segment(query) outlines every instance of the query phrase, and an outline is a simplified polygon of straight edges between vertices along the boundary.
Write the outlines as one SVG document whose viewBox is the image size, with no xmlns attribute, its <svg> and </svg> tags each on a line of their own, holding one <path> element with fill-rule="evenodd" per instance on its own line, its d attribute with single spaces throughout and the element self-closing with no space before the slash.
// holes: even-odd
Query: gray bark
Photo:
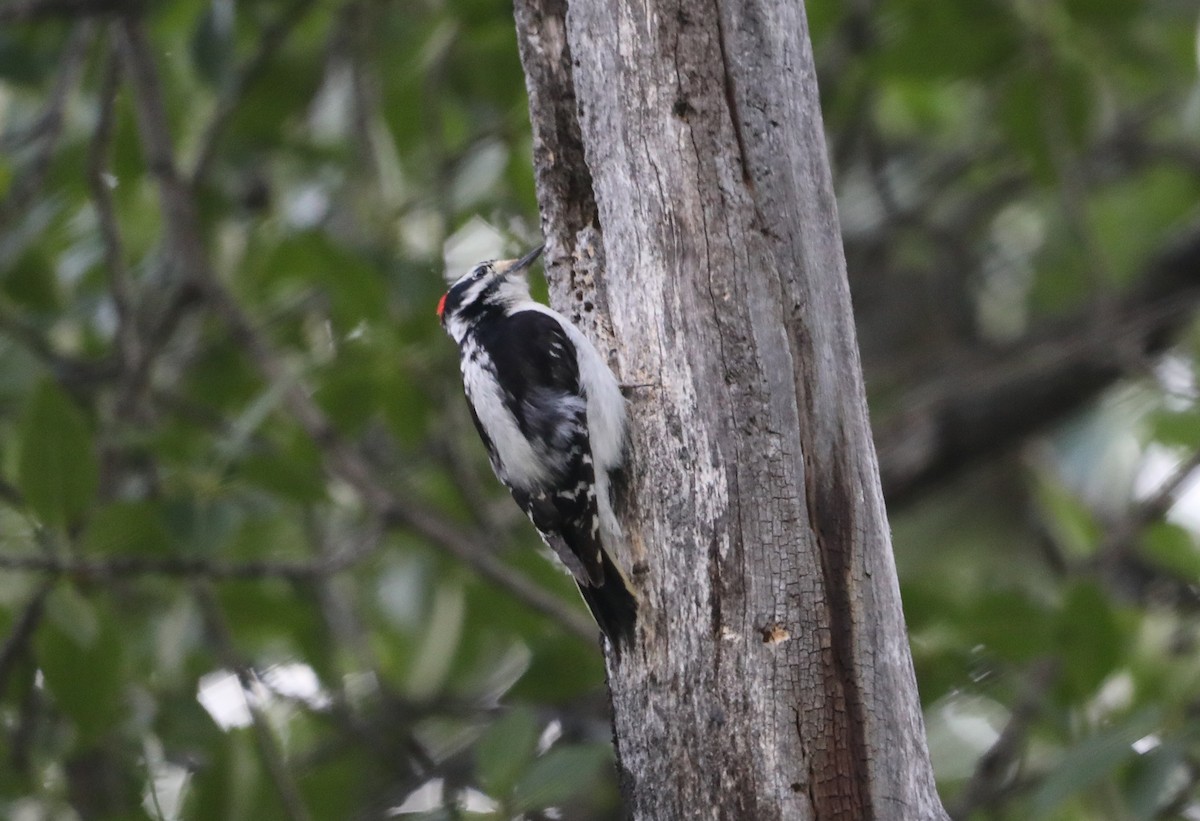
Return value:
<svg viewBox="0 0 1200 821">
<path fill-rule="evenodd" d="M 632 572 L 642 600 L 638 647 L 608 661 L 618 759 L 627 807 L 636 819 L 944 819 L 934 790 L 868 421 L 809 43 L 801 4 L 782 0 L 644 2 L 638 4 L 559 0 L 518 0 L 517 16 L 533 119 L 538 183 L 554 302 L 601 342 L 630 391 L 632 453 L 623 509 L 629 544 L 617 557 Z"/>
</svg>

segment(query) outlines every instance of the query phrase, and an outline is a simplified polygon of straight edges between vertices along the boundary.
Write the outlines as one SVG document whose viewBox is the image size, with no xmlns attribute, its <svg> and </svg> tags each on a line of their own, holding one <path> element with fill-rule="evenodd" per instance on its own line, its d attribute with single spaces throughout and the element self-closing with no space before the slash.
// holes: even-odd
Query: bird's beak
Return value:
<svg viewBox="0 0 1200 821">
<path fill-rule="evenodd" d="M 505 274 L 508 275 L 520 272 L 532 265 L 540 256 L 544 249 L 545 245 L 540 245 L 519 259 L 510 262 L 505 269 Z"/>
</svg>

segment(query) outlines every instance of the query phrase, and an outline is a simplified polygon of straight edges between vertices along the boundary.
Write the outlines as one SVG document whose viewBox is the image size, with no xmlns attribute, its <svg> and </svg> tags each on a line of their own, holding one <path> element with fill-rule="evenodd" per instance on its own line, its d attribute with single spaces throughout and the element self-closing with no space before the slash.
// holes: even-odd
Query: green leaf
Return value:
<svg viewBox="0 0 1200 821">
<path fill-rule="evenodd" d="M 258 821 L 266 817 L 279 817 L 276 811 L 263 816 L 263 802 L 278 794 L 268 787 L 269 781 L 262 768 L 261 758 L 257 753 L 252 731 L 238 727 L 224 734 L 223 743 L 209 747 L 191 780 L 185 798 L 183 818 L 196 819 L 226 819 L 230 821 Z"/>
<path fill-rule="evenodd" d="M 1181 526 L 1167 522 L 1157 522 L 1146 528 L 1141 537 L 1141 545 L 1145 554 L 1157 564 L 1189 581 L 1200 581 L 1200 551 L 1191 533 Z"/>
<path fill-rule="evenodd" d="M 71 718 L 80 736 L 81 745 L 99 738 L 125 714 L 121 661 L 123 653 L 121 634 L 108 614 L 77 596 L 65 586 L 60 586 L 47 600 L 47 620 L 38 631 L 34 643 L 39 667 L 43 674 L 46 687 L 63 713 Z M 81 603 L 97 628 L 91 632 L 63 626 L 79 619 Z"/>
<path fill-rule="evenodd" d="M 36 313 L 47 314 L 61 309 L 57 281 L 51 261 L 47 258 L 45 248 L 39 244 L 29 248 L 3 275 L 3 292 L 20 306 Z"/>
<path fill-rule="evenodd" d="M 55 588 L 47 603 L 46 612 L 46 620 L 55 625 L 58 630 L 70 637 L 75 644 L 84 647 L 90 647 L 95 641 L 100 632 L 99 616 L 91 602 L 70 585 L 61 585 Z"/>
<path fill-rule="evenodd" d="M 1146 821 L 1160 817 L 1165 805 L 1179 794 L 1181 787 L 1189 782 L 1188 774 L 1190 769 L 1186 747 L 1181 744 L 1169 742 L 1156 746 L 1138 757 L 1130 768 L 1125 794 L 1129 810 L 1133 818 Z"/>
<path fill-rule="evenodd" d="M 889 14 L 878 30 L 886 34 L 886 47 L 872 49 L 873 59 L 883 76 L 906 76 L 927 79 L 952 77 L 995 76 L 1019 53 L 1019 30 L 1016 25 L 1016 16 L 993 4 L 911 3 L 902 12 Z"/>
<path fill-rule="evenodd" d="M 1068 591 L 1057 625 L 1057 635 L 1064 659 L 1062 683 L 1073 699 L 1085 698 L 1097 688 L 1115 667 L 1123 652 L 1123 637 L 1110 602 L 1097 586 L 1089 583 L 1079 583 Z"/>
<path fill-rule="evenodd" d="M 1146 5 L 1138 0 L 1064 0 L 1063 6 L 1069 14 L 1080 22 L 1089 25 L 1124 25 Z"/>
<path fill-rule="evenodd" d="M 392 380 L 378 387 L 378 392 L 385 416 L 392 430 L 403 444 L 414 445 L 421 442 L 429 428 L 429 420 L 435 409 L 424 386 L 418 380 L 401 378 Z"/>
<path fill-rule="evenodd" d="M 54 26 L 38 27 L 7 25 L 0 29 L 0 77 L 6 84 L 31 86 L 43 82 L 56 66 L 54 55 L 61 53 L 62 28 L 53 32 Z"/>
<path fill-rule="evenodd" d="M 97 461 L 93 451 L 89 426 L 84 416 L 55 385 L 47 381 L 38 388 L 28 408 L 21 429 L 21 443 L 18 473 L 20 488 L 33 511 L 48 524 L 67 525 L 74 523 L 88 508 L 97 490 L 99 478 Z"/>
<path fill-rule="evenodd" d="M 311 503 L 323 498 L 326 491 L 319 451 L 310 438 L 298 434 L 290 440 L 267 452 L 252 453 L 244 457 L 236 466 L 236 473 L 242 480 L 271 493 L 296 502 Z"/>
<path fill-rule="evenodd" d="M 90 552 L 105 554 L 139 554 L 162 553 L 168 549 L 170 542 L 160 509 L 157 504 L 146 502 L 122 502 L 99 507 L 90 518 L 82 540 L 85 548 Z"/>
<path fill-rule="evenodd" d="M 273 580 L 258 582 L 229 582 L 220 587 L 217 594 L 223 611 L 228 619 L 235 643 L 249 652 L 257 652 L 269 647 L 275 654 L 284 653 L 299 655 L 322 675 L 327 664 L 326 660 L 333 646 L 329 638 L 328 631 L 317 610 L 289 584 Z"/>
<path fill-rule="evenodd" d="M 229 144 L 231 149 L 244 150 L 251 147 L 278 150 L 280 135 L 286 120 L 292 116 L 302 116 L 306 105 L 310 103 L 320 86 L 323 76 L 322 61 L 295 54 L 285 45 L 263 69 L 258 80 L 247 89 L 243 105 L 238 106 L 229 126 Z"/>
<path fill-rule="evenodd" d="M 1200 409 L 1190 408 L 1180 411 L 1163 410 L 1151 416 L 1149 421 L 1151 435 L 1156 442 L 1171 446 L 1181 446 L 1187 448 L 1195 448 L 1200 445 Z"/>
<path fill-rule="evenodd" d="M 973 643 L 982 645 L 986 653 L 1011 661 L 1029 661 L 1054 649 L 1050 618 L 1045 609 L 1019 591 L 983 591 L 961 621 L 969 630 Z"/>
<path fill-rule="evenodd" d="M 582 792 L 592 788 L 601 772 L 603 765 L 610 760 L 611 752 L 606 744 L 559 746 L 535 761 L 517 785 L 514 792 L 515 810 L 519 812 L 563 804 Z"/>
<path fill-rule="evenodd" d="M 1056 818 L 1055 810 L 1068 799 L 1086 790 L 1136 754 L 1131 745 L 1154 730 L 1160 721 L 1157 710 L 1147 709 L 1131 717 L 1122 723 L 1094 735 L 1070 749 L 1061 757 L 1033 796 L 1030 815 L 1031 819 Z"/>
<path fill-rule="evenodd" d="M 220 747 L 225 739 L 224 732 L 196 697 L 196 678 L 191 678 L 184 687 L 160 690 L 157 699 L 158 710 L 153 717 L 153 731 L 167 747 L 179 750 L 197 750 Z M 161 682 L 155 670 L 157 683 Z"/>
<path fill-rule="evenodd" d="M 390 374 L 380 372 L 377 366 L 380 362 L 370 357 L 370 352 L 355 346 L 345 346 L 329 370 L 324 374 L 316 396 L 322 408 L 341 431 L 358 432 L 370 420 L 376 416 L 380 409 L 375 402 L 363 402 L 363 396 L 378 396 L 392 378 Z"/>
<path fill-rule="evenodd" d="M 462 585 L 449 581 L 440 585 L 435 592 L 425 634 L 418 648 L 406 686 L 409 697 L 417 701 L 434 696 L 445 683 L 461 643 L 466 606 L 466 602 Z"/>
<path fill-rule="evenodd" d="M 1174 174 L 1170 168 L 1159 168 L 1103 186 L 1088 200 L 1088 221 L 1097 245 L 1097 251 L 1111 272 L 1113 281 L 1122 286 L 1132 284 L 1145 265 L 1145 261 L 1159 253 L 1162 246 L 1164 226 L 1169 226 L 1189 217 L 1200 194 L 1195 180 L 1188 175 Z"/>
<path fill-rule="evenodd" d="M 1058 544 L 1076 558 L 1084 558 L 1092 555 L 1100 543 L 1102 535 L 1102 529 L 1088 507 L 1064 485 L 1050 478 L 1042 478 L 1036 489 L 1036 497 L 1047 527 L 1054 535 Z"/>
<path fill-rule="evenodd" d="M 210 2 L 202 13 L 190 40 L 190 49 L 193 62 L 200 77 L 210 84 L 217 85 L 223 81 L 234 63 L 233 42 L 234 3 Z"/>
<path fill-rule="evenodd" d="M 595 645 L 585 642 L 574 636 L 556 631 L 552 633 L 526 633 L 533 652 L 528 670 L 509 692 L 512 696 L 547 703 L 564 703 L 603 684 L 604 676 L 602 658 Z"/>
<path fill-rule="evenodd" d="M 237 503 L 226 496 L 219 496 L 214 494 L 214 498 L 193 497 L 181 497 L 167 500 L 164 506 L 164 523 L 170 536 L 171 543 L 178 552 L 196 555 L 212 555 L 220 553 L 239 532 L 244 524 L 244 513 Z"/>
<path fill-rule="evenodd" d="M 475 748 L 476 763 L 481 784 L 492 794 L 497 796 L 508 794 L 533 758 L 540 733 L 537 719 L 532 709 L 526 706 L 518 706 L 511 709 L 502 717 L 491 725 L 479 740 Z"/>
<path fill-rule="evenodd" d="M 1057 182 L 1054 153 L 1055 142 L 1063 142 L 1062 150 L 1078 150 L 1084 142 L 1091 125 L 1094 92 L 1088 77 L 1077 68 L 1060 63 L 1042 70 L 1024 70 L 1010 74 L 998 108 L 999 119 L 1014 147 L 1023 154 L 1040 182 L 1050 185 Z"/>
<path fill-rule="evenodd" d="M 313 819 L 336 819 L 361 817 L 362 802 L 367 793 L 366 787 L 379 762 L 373 758 L 369 749 L 365 747 L 342 751 L 338 755 L 309 764 L 298 774 L 303 802 Z"/>
<path fill-rule="evenodd" d="M 363 320 L 383 319 L 387 306 L 386 283 L 378 266 L 373 261 L 333 241 L 325 232 L 308 231 L 290 236 L 276 246 L 264 259 L 259 275 L 263 283 L 277 293 L 287 293 L 298 287 L 308 289 L 319 282 L 331 299 L 335 331 L 339 335 L 348 332 Z"/>
</svg>

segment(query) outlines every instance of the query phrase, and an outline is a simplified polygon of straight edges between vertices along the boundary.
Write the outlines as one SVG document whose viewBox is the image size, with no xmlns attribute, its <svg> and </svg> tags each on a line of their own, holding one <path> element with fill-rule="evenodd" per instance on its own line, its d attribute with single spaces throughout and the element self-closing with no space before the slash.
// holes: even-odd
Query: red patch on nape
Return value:
<svg viewBox="0 0 1200 821">
<path fill-rule="evenodd" d="M 439 301 L 437 308 L 437 315 L 440 319 L 443 317 L 446 298 L 448 296 L 448 292 L 445 294 L 443 294 Z"/>
</svg>

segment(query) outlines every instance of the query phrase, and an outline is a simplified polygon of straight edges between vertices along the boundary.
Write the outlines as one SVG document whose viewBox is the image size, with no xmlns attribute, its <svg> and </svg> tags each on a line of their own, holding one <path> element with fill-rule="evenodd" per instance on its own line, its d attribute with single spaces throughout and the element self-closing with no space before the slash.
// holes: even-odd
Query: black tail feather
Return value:
<svg viewBox="0 0 1200 821">
<path fill-rule="evenodd" d="M 579 582 L 579 589 L 597 624 L 618 653 L 626 646 L 632 646 L 634 639 L 638 607 L 636 598 L 628 587 L 623 576 L 605 552 L 600 551 L 604 575 L 603 583 L 597 587 Z"/>
</svg>

